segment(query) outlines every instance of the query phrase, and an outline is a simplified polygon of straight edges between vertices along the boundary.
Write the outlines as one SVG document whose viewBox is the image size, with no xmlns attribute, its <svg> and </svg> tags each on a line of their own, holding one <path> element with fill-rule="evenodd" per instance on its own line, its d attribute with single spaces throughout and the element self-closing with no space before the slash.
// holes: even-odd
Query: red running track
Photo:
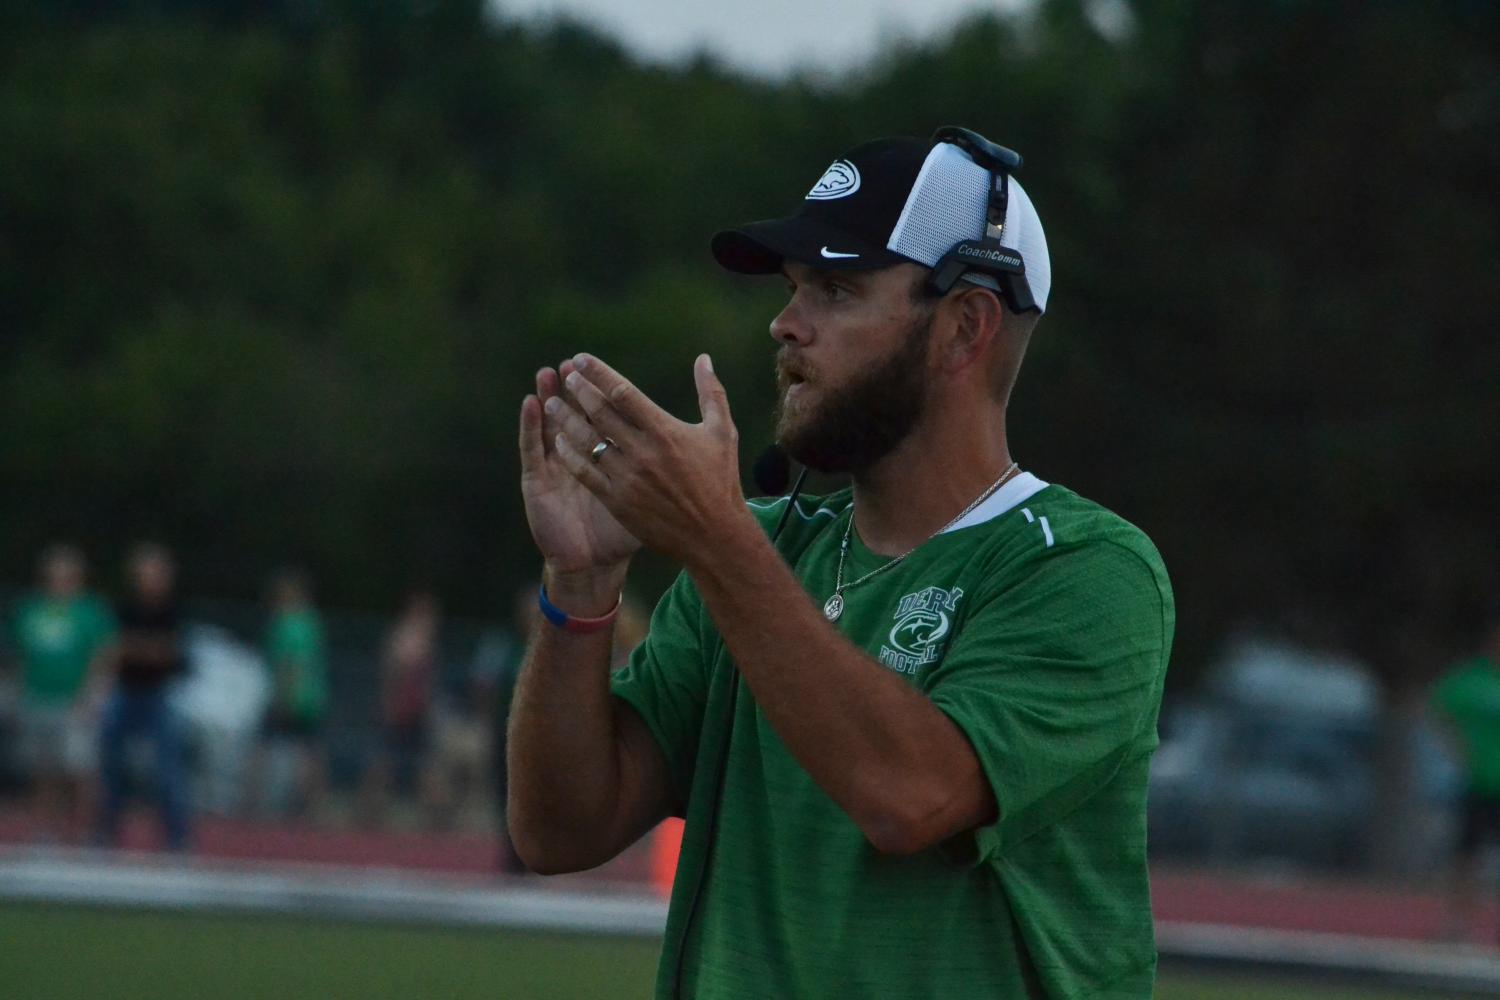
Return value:
<svg viewBox="0 0 1500 1000">
<path fill-rule="evenodd" d="M 1440 886 L 1382 886 L 1363 882 L 1288 875 L 1269 876 L 1157 866 L 1153 871 L 1153 908 L 1159 920 L 1346 934 L 1387 939 L 1436 940 L 1445 928 L 1445 908 Z M 203 817 L 195 828 L 195 853 L 199 858 L 244 861 L 316 862 L 487 877 L 497 873 L 498 848 L 492 837 L 474 833 L 393 832 L 277 824 L 270 825 Z M 642 842 L 601 868 L 582 874 L 551 879 L 547 883 L 568 886 L 597 881 L 650 883 L 650 846 Z M 137 850 L 155 850 L 161 841 L 147 815 L 135 814 L 125 826 L 122 846 Z M 24 813 L 0 810 L 0 845 L 34 842 L 34 831 Z M 1484 907 L 1476 931 L 1480 941 L 1500 942 L 1500 907 L 1493 902 Z"/>
</svg>

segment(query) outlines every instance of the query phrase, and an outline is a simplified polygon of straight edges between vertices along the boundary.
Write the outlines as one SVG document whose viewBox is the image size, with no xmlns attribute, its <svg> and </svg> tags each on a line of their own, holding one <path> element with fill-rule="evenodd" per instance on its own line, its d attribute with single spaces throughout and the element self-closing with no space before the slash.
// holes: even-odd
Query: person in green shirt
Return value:
<svg viewBox="0 0 1500 1000">
<path fill-rule="evenodd" d="M 944 130 L 931 141 L 882 139 L 851 148 L 819 177 L 795 215 L 717 234 L 712 251 L 728 270 L 782 275 L 789 299 L 769 330 L 778 346 L 777 442 L 806 467 L 850 475 L 852 486 L 819 496 L 746 501 L 740 489 L 737 438 L 724 390 L 705 354 L 693 366 L 702 422 L 677 421 L 599 358 L 582 354 L 542 371 L 519 413 L 523 495 L 533 536 L 545 560 L 540 623 L 515 695 L 510 736 L 510 824 L 519 856 L 539 872 L 573 871 L 602 863 L 669 814 L 686 818 L 655 995 L 664 998 L 1150 998 L 1156 964 L 1145 848 L 1147 774 L 1176 614 L 1159 554 L 1140 530 L 1096 504 L 1017 466 L 1004 420 L 1011 390 L 1051 286 L 1046 244 L 1034 206 L 1008 174 L 1019 159 L 976 136 Z M 656 608 L 647 637 L 623 671 L 609 675 L 610 631 L 630 559 L 642 545 L 680 562 L 684 571 Z"/>
<path fill-rule="evenodd" d="M 1477 921 L 1481 875 L 1481 848 L 1500 840 L 1500 607 L 1492 610 L 1477 654 L 1454 665 L 1436 685 L 1432 698 L 1433 709 L 1444 723 L 1463 761 L 1465 784 L 1459 842 L 1451 875 L 1450 894 L 1449 937 L 1461 937 L 1472 933 Z"/>
<path fill-rule="evenodd" d="M 322 621 L 312 600 L 311 587 L 305 575 L 296 569 L 283 569 L 273 578 L 269 590 L 272 611 L 263 642 L 264 655 L 271 671 L 273 687 L 264 727 L 266 750 L 289 747 L 294 759 L 296 800 L 295 809 L 301 814 L 316 815 L 320 811 L 326 791 L 326 767 L 322 735 L 328 707 L 328 674 Z M 263 774 L 263 761 L 254 770 Z"/>
<path fill-rule="evenodd" d="M 34 813 L 47 839 L 75 839 L 89 828 L 89 781 L 95 765 L 93 707 L 95 690 L 102 681 L 101 666 L 115 632 L 114 619 L 105 602 L 85 591 L 86 563 L 81 551 L 67 544 L 48 547 L 39 560 L 39 591 L 21 600 L 13 611 L 11 631 L 21 674 L 20 733 L 19 748 L 33 779 Z"/>
</svg>

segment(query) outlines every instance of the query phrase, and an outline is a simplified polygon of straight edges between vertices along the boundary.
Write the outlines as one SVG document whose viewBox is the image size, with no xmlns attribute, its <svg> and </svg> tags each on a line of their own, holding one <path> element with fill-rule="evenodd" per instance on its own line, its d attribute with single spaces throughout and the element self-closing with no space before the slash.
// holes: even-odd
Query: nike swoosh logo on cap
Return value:
<svg viewBox="0 0 1500 1000">
<path fill-rule="evenodd" d="M 832 251 L 825 245 L 821 249 L 821 255 L 825 258 L 833 259 L 844 258 L 858 258 L 860 255 L 856 253 L 844 253 Z"/>
</svg>

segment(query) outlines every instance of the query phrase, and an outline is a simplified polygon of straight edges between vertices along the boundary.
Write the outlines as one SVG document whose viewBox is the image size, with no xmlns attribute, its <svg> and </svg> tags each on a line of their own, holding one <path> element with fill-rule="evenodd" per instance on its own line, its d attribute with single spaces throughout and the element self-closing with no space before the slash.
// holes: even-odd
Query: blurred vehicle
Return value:
<svg viewBox="0 0 1500 1000">
<path fill-rule="evenodd" d="M 1153 857 L 1199 859 L 1220 863 L 1272 860 L 1319 867 L 1352 868 L 1367 862 L 1376 807 L 1376 753 L 1381 721 L 1381 691 L 1373 676 L 1357 662 L 1321 657 L 1295 647 L 1262 639 L 1240 640 L 1210 672 L 1199 697 L 1171 704 L 1163 716 L 1163 739 L 1153 761 L 1147 832 Z M 1417 734 L 1414 763 L 1423 797 L 1421 858 L 1444 858 L 1461 782 L 1459 770 L 1426 725 Z"/>
</svg>

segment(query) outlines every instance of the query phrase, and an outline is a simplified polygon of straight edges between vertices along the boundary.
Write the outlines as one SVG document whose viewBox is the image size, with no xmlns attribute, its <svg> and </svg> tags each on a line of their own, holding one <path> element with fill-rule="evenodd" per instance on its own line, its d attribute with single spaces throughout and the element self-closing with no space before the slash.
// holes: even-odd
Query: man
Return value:
<svg viewBox="0 0 1500 1000">
<path fill-rule="evenodd" d="M 778 442 L 809 467 L 851 474 L 853 488 L 796 503 L 776 541 L 767 540 L 790 501 L 744 503 L 729 405 L 706 355 L 694 367 L 703 423 L 677 422 L 598 358 L 580 355 L 540 374 L 519 415 L 524 497 L 545 568 L 540 629 L 518 687 L 511 732 L 511 825 L 521 858 L 544 873 L 587 868 L 606 860 L 669 813 L 687 818 L 657 989 L 659 997 L 1150 997 L 1155 963 L 1145 857 L 1145 781 L 1175 616 L 1167 578 L 1152 544 L 1129 523 L 1012 463 L 1004 418 L 1010 390 L 1050 286 L 1045 238 L 1030 199 L 1011 181 L 1007 193 L 957 145 L 894 139 L 864 143 L 834 162 L 793 216 L 718 234 L 713 253 L 731 271 L 783 274 L 790 298 L 770 327 L 779 348 Z M 656 608 L 648 638 L 621 673 L 608 675 L 609 621 L 632 555 L 642 544 L 681 562 L 685 571 Z M 957 247 L 988 232 L 1011 273 L 976 273 L 929 294 Z M 986 213 L 999 206 L 1003 229 L 986 230 Z"/>
<path fill-rule="evenodd" d="M 153 746 L 155 770 L 167 847 L 175 851 L 186 849 L 189 830 L 189 794 L 182 724 L 169 700 L 169 685 L 183 673 L 186 666 L 175 587 L 175 564 L 165 548 L 149 543 L 136 546 L 126 563 L 130 591 L 115 609 L 120 631 L 113 659 L 114 687 L 104 711 L 100 740 L 104 793 L 99 840 L 108 846 L 117 843 L 128 786 L 128 750 L 131 739 L 142 735 Z"/>
<path fill-rule="evenodd" d="M 11 626 L 21 674 L 20 753 L 33 778 L 34 813 L 46 839 L 71 840 L 86 834 L 90 776 L 94 761 L 90 698 L 85 684 L 97 661 L 106 655 L 114 630 L 113 618 L 103 601 L 85 591 L 86 564 L 82 553 L 69 545 L 54 545 L 43 553 L 39 565 L 40 591 L 18 603 Z"/>
<path fill-rule="evenodd" d="M 404 797 L 415 791 L 430 822 L 436 797 L 430 771 L 426 767 L 429 751 L 434 691 L 440 670 L 441 607 L 436 594 L 424 588 L 413 589 L 385 638 L 380 660 L 380 698 L 378 708 L 379 741 L 373 761 L 366 768 L 361 787 L 361 811 L 366 825 L 377 826 L 385 824 L 392 790 Z"/>
<path fill-rule="evenodd" d="M 1500 840 L 1500 605 L 1487 614 L 1487 626 L 1477 654 L 1454 665 L 1438 684 L 1433 694 L 1433 705 L 1440 719 L 1446 724 L 1463 760 L 1465 778 L 1462 824 L 1449 890 L 1450 908 L 1448 937 L 1461 938 L 1473 933 L 1478 916 L 1482 847 Z"/>
</svg>

